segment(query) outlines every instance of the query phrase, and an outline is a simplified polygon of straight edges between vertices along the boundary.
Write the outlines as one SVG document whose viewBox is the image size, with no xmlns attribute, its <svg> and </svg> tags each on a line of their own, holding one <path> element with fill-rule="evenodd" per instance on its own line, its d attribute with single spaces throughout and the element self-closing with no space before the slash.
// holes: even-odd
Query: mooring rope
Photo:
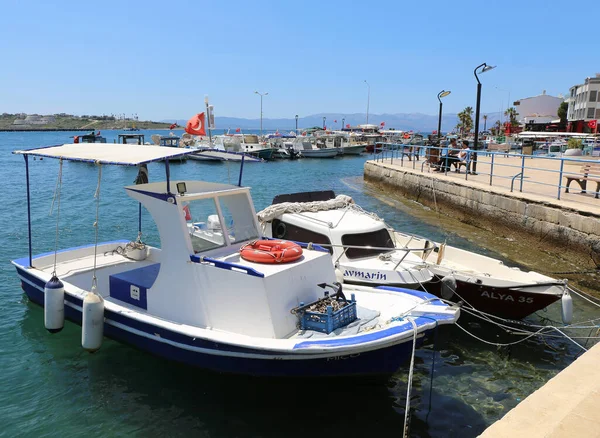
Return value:
<svg viewBox="0 0 600 438">
<path fill-rule="evenodd" d="M 59 234 L 59 229 L 60 207 L 60 198 L 62 187 L 62 177 L 63 161 L 61 158 L 59 161 L 59 170 L 53 198 L 50 211 L 51 216 L 54 206 L 55 201 L 56 199 L 57 207 L 56 229 L 55 232 L 55 242 L 54 261 L 53 268 L 52 277 L 56 277 L 56 271 L 57 257 Z"/>
<path fill-rule="evenodd" d="M 412 385 L 413 378 L 414 364 L 415 354 L 416 350 L 417 332 L 417 326 L 413 318 L 407 318 L 411 324 L 413 328 L 413 345 L 410 364 L 407 388 L 406 401 L 405 405 L 404 428 L 404 437 L 407 438 L 409 435 L 409 421 L 410 401 Z"/>
<path fill-rule="evenodd" d="M 97 264 L 98 233 L 99 210 L 100 200 L 101 179 L 102 173 L 102 167 L 101 163 L 97 163 L 98 167 L 98 178 L 97 187 L 94 196 L 96 200 L 96 215 L 94 224 L 95 232 L 94 258 L 93 272 L 92 283 L 92 292 L 96 294 L 97 282 L 96 272 Z"/>
</svg>

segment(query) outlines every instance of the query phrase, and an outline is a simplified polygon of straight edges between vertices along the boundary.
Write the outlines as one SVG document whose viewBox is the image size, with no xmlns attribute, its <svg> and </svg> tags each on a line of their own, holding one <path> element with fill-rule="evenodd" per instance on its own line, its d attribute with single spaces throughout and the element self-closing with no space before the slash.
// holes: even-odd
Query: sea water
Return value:
<svg viewBox="0 0 600 438">
<path fill-rule="evenodd" d="M 27 301 L 10 260 L 28 255 L 25 171 L 23 156 L 10 154 L 14 150 L 68 142 L 75 133 L 51 132 L 47 133 L 0 133 L 0 228 L 2 232 L 0 280 L 0 436 L 184 436 L 213 437 L 402 436 L 408 364 L 387 380 L 366 378 L 358 379 L 286 380 L 220 375 L 170 362 L 108 339 L 95 355 L 80 348 L 80 327 L 68 322 L 60 334 L 51 335 L 44 329 L 43 309 Z M 444 327 L 423 347 L 416 351 L 415 372 L 411 401 L 411 436 L 476 436 L 576 358 L 582 350 L 561 338 L 532 339 L 509 348 L 484 344 L 455 327 Z M 363 167 L 369 155 L 328 159 L 310 159 L 244 164 L 242 183 L 250 188 L 257 211 L 269 205 L 276 194 L 329 189 L 352 196 L 365 210 L 376 212 L 394 227 L 479 252 L 484 250 L 393 207 L 381 191 L 376 198 L 362 181 Z M 98 169 L 94 164 L 64 162 L 57 247 L 64 248 L 93 243 Z M 137 238 L 137 203 L 126 195 L 123 186 L 134 183 L 137 168 L 104 166 L 100 183 L 100 214 L 98 223 L 100 240 Z M 33 254 L 54 251 L 58 199 L 49 215 L 59 167 L 58 160 L 30 158 Z M 190 162 L 171 165 L 172 179 L 194 179 L 237 184 L 241 164 Z M 518 339 L 474 321 L 465 321 L 463 327 L 495 343 L 512 342 Z M 149 215 L 143 214 L 143 239 L 151 244 L 160 245 L 158 235 Z M 164 180 L 164 163 L 149 164 L 150 181 Z M 594 309 L 577 299 L 574 304 L 592 315 Z M 117 137 L 117 131 L 104 131 L 109 143 Z M 149 140 L 152 131 L 141 131 Z M 548 314 L 558 315 L 556 305 Z"/>
</svg>

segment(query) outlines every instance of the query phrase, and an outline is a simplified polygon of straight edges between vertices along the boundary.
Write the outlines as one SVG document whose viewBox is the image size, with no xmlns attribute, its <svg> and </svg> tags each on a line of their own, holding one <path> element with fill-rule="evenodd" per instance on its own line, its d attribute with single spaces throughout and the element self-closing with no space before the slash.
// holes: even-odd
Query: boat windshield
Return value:
<svg viewBox="0 0 600 438">
<path fill-rule="evenodd" d="M 359 246 L 363 248 L 348 248 L 346 251 L 346 256 L 350 259 L 356 259 L 381 254 L 385 250 L 370 248 L 368 247 L 383 248 L 388 248 L 393 249 L 395 246 L 388 230 L 384 228 L 379 230 L 365 233 L 347 234 L 342 236 L 342 244 L 345 246 Z"/>
<path fill-rule="evenodd" d="M 247 195 L 243 193 L 219 196 L 218 200 L 223 221 L 220 220 L 219 215 L 214 198 L 195 200 L 184 206 L 183 208 L 193 248 L 195 253 L 205 252 L 227 245 L 223 229 L 227 233 L 230 243 L 239 243 L 251 240 L 257 239 L 259 235 L 254 218 L 253 212 Z"/>
</svg>

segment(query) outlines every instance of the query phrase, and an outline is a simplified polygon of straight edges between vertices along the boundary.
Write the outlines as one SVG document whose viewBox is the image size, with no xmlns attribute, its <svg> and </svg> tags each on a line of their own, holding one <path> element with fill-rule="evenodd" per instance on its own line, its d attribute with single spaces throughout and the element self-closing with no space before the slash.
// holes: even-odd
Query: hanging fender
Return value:
<svg viewBox="0 0 600 438">
<path fill-rule="evenodd" d="M 268 264 L 283 263 L 287 263 L 295 261 L 301 257 L 303 252 L 301 247 L 297 244 L 293 242 L 281 240 L 259 240 L 249 243 L 243 246 L 240 251 L 240 256 L 245 260 L 252 262 Z"/>
</svg>

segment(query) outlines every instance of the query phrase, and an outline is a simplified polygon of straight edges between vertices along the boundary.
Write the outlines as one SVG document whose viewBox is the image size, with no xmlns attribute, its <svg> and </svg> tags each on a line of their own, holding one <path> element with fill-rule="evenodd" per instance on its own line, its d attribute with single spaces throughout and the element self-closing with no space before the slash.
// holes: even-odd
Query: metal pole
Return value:
<svg viewBox="0 0 600 438">
<path fill-rule="evenodd" d="M 264 95 L 260 94 L 260 134 L 262 137 L 262 127 L 263 109 L 263 96 Z"/>
<path fill-rule="evenodd" d="M 26 180 L 27 202 L 27 206 L 28 228 L 28 235 L 29 257 L 29 267 L 32 268 L 32 242 L 31 219 L 30 195 L 29 167 L 28 162 L 28 156 L 26 153 L 24 156 L 25 161 L 26 173 Z"/>
<path fill-rule="evenodd" d="M 207 97 L 205 98 L 206 112 L 208 122 L 209 142 L 209 143 L 212 147 L 212 139 L 211 126 L 211 122 L 210 118 L 211 114 L 209 111 L 209 106 L 208 99 Z"/>
<path fill-rule="evenodd" d="M 442 112 L 442 107 L 443 105 L 441 99 L 440 100 L 438 96 L 439 102 L 439 108 L 438 127 L 438 143 L 441 139 L 441 130 Z"/>
<path fill-rule="evenodd" d="M 495 155 L 493 152 L 491 155 L 491 162 L 490 179 L 490 187 L 492 184 L 493 173 L 494 165 L 494 159 Z"/>
<path fill-rule="evenodd" d="M 565 159 L 561 158 L 561 162 L 560 169 L 559 177 L 558 188 L 557 199 L 560 200 L 561 188 L 561 184 L 563 176 L 564 164 L 564 160 Z"/>
<path fill-rule="evenodd" d="M 298 133 L 298 115 L 296 115 L 295 118 L 296 125 L 295 132 L 297 136 Z"/>
<path fill-rule="evenodd" d="M 476 175 L 477 165 L 477 155 L 478 145 L 479 123 L 480 111 L 481 89 L 481 84 L 478 79 L 477 90 L 476 110 L 475 119 L 475 131 L 474 144 L 473 148 L 475 152 L 474 151 L 473 158 L 473 164 L 472 173 Z"/>
<path fill-rule="evenodd" d="M 241 187 L 242 179 L 243 170 L 245 154 L 243 154 L 242 157 L 240 171 L 238 183 L 238 186 Z"/>
<path fill-rule="evenodd" d="M 169 161 L 167 157 L 165 160 L 166 182 L 167 186 L 167 194 L 170 194 L 170 172 Z"/>
<path fill-rule="evenodd" d="M 368 99 L 367 104 L 366 121 L 367 126 L 369 123 L 369 115 L 370 97 L 370 86 L 367 82 L 368 90 Z"/>
<path fill-rule="evenodd" d="M 519 190 L 521 193 L 523 188 L 524 172 L 525 157 L 523 154 L 522 159 L 521 169 L 520 184 L 520 190 Z"/>
</svg>

